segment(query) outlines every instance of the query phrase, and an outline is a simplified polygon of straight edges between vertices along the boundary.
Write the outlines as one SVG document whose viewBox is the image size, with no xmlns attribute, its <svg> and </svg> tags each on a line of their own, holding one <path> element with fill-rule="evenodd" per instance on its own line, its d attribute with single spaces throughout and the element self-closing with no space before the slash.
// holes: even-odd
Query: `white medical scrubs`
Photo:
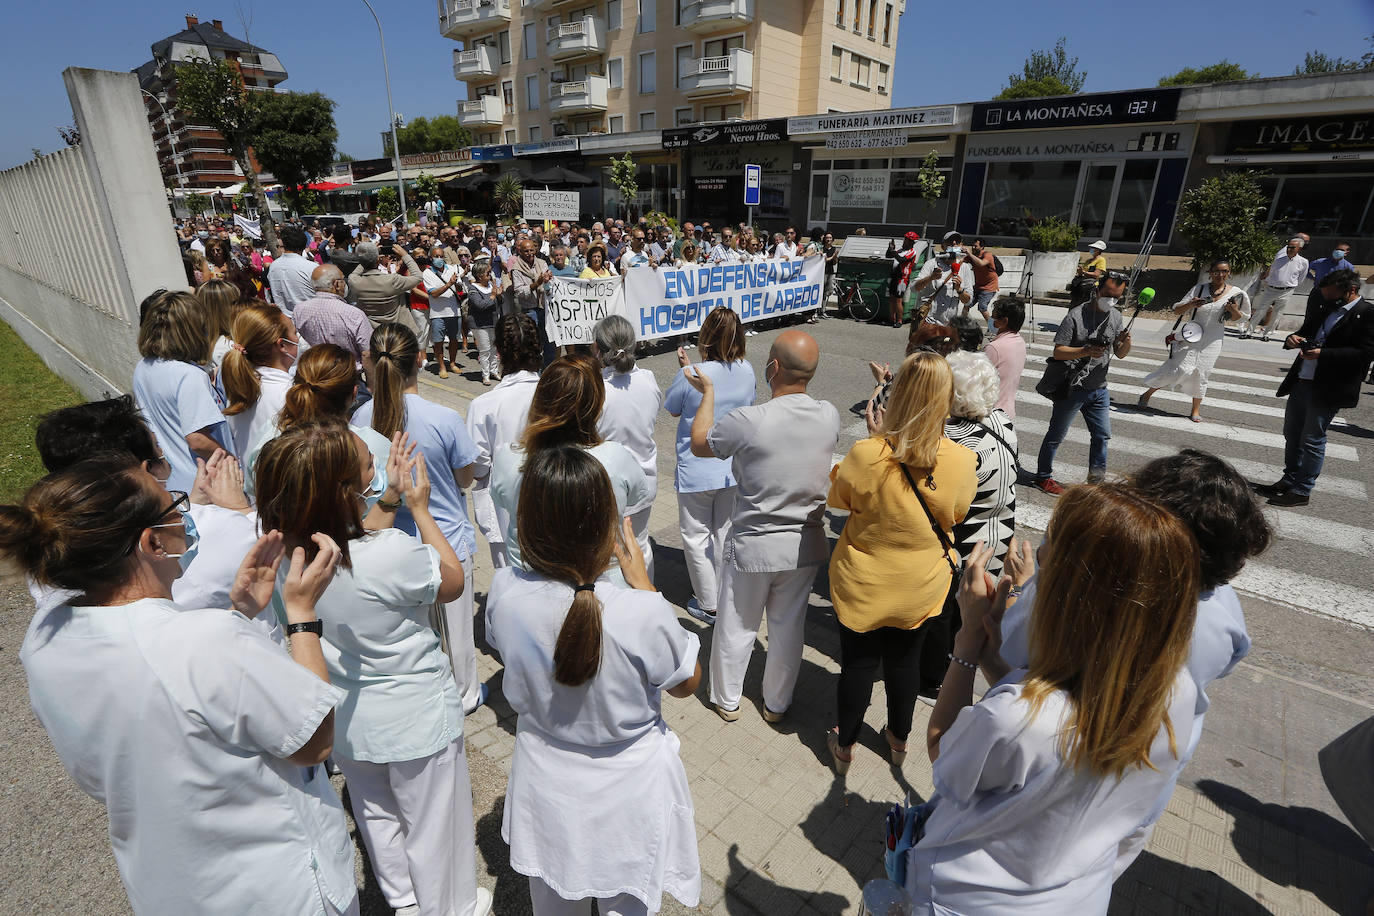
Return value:
<svg viewBox="0 0 1374 916">
<path fill-rule="evenodd" d="M 35 615 L 20 650 L 34 710 L 77 786 L 106 806 L 114 855 L 134 911 L 142 916 L 357 913 L 352 847 L 339 801 L 321 767 L 302 768 L 285 759 L 303 748 L 344 694 L 295 662 L 237 611 L 184 611 L 168 599 L 149 599 L 108 607 L 57 606 Z"/>
<path fill-rule="evenodd" d="M 494 570 L 503 568 L 509 564 L 504 532 L 509 520 L 507 513 L 494 505 L 490 490 L 492 461 L 495 454 L 501 447 L 515 443 L 523 432 L 527 423 L 529 408 L 539 377 L 534 371 L 523 370 L 505 375 L 493 389 L 475 398 L 469 407 L 467 420 L 469 436 L 478 448 L 478 456 L 474 464 L 474 484 L 472 490 L 474 520 L 488 543 Z"/>
<path fill-rule="evenodd" d="M 602 414 L 598 422 L 598 431 L 603 438 L 624 445 L 639 463 L 647 481 L 647 495 L 640 503 L 626 507 L 626 514 L 631 518 L 637 540 L 644 557 L 650 580 L 653 580 L 653 552 L 649 537 L 649 520 L 657 488 L 657 446 L 654 437 L 655 420 L 663 402 L 663 395 L 651 370 L 636 366 L 627 373 L 620 373 L 610 368 L 604 369 L 605 401 Z"/>
<path fill-rule="evenodd" d="M 574 594 L 572 587 L 511 567 L 495 574 L 487 604 L 487 633 L 505 663 L 503 692 L 518 714 L 516 739 L 501 831 L 510 848 L 510 867 L 531 877 L 536 916 L 563 909 L 539 904 L 597 898 L 615 912 L 636 912 L 624 906 L 624 897 L 639 901 L 639 912 L 658 912 L 665 891 L 690 908 L 699 903 L 700 876 L 693 806 L 676 736 L 668 728 L 660 712 L 661 694 L 693 676 L 700 647 L 697 637 L 681 626 L 671 606 L 659 593 L 622 588 L 602 576 L 594 591 L 602 603 L 602 662 L 596 677 L 576 688 L 553 680 L 553 650 Z"/>
<path fill-rule="evenodd" d="M 284 405 L 286 394 L 292 383 L 291 376 L 285 371 L 273 367 L 254 366 L 260 386 L 260 394 L 256 403 L 237 414 L 226 417 L 234 442 L 234 454 L 245 455 L 252 444 L 263 430 L 275 429 L 278 417 Z"/>
<path fill-rule="evenodd" d="M 203 429 L 229 452 L 236 454 L 233 441 L 207 372 L 200 366 L 175 360 L 143 359 L 136 365 L 133 375 L 133 392 L 135 400 L 154 433 L 172 472 L 166 484 L 169 489 L 190 492 L 197 471 L 196 462 L 185 437 Z"/>
</svg>

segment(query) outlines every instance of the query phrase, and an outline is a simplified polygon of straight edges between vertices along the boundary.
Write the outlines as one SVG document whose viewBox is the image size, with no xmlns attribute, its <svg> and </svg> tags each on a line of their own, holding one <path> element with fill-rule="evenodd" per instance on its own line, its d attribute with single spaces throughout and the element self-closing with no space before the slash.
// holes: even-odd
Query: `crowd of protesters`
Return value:
<svg viewBox="0 0 1374 916">
<path fill-rule="evenodd" d="M 1200 737 L 1208 686 L 1248 652 L 1249 640 L 1231 581 L 1271 534 L 1247 482 L 1218 458 L 1191 450 L 1154 461 L 1130 477 L 1064 488 L 1039 551 L 1014 536 L 1018 471 L 1013 392 L 1025 358 L 1018 301 L 991 305 L 992 342 L 966 314 L 914 323 L 898 368 L 877 365 L 865 436 L 836 464 L 840 412 L 809 392 L 824 363 L 818 342 L 798 327 L 774 337 L 760 382 L 745 357 L 749 330 L 731 310 L 712 311 L 666 387 L 637 362 L 635 328 L 619 316 L 601 320 L 588 352 L 554 353 L 542 336 L 541 289 L 551 276 L 603 276 L 637 266 L 834 254 L 828 234 L 762 236 L 738 227 L 606 224 L 587 227 L 336 227 L 328 234 L 288 223 L 275 261 L 246 240 L 185 229 L 189 291 L 156 292 L 143 303 L 133 396 L 67 408 L 43 419 L 36 443 L 49 472 L 18 504 L 0 507 L 0 548 L 27 572 L 37 611 L 21 650 L 34 708 L 73 779 L 108 807 L 115 858 L 137 913 L 357 912 L 352 848 L 325 761 L 341 770 L 378 887 L 397 913 L 484 915 L 492 898 L 478 883 L 463 717 L 488 699 L 477 673 L 473 563 L 480 529 L 496 570 L 485 601 L 485 641 L 505 666 L 500 688 L 519 719 L 501 832 L 538 913 L 656 913 L 665 892 L 694 907 L 701 885 L 691 788 L 661 700 L 699 692 L 726 723 L 739 720 L 760 622 L 768 621 L 759 715 L 773 725 L 792 718 L 809 594 L 825 564 L 841 645 L 832 724 L 823 737 L 838 775 L 850 770 L 878 672 L 887 686 L 884 741 L 891 764 L 904 765 L 920 698 L 933 706 L 924 738 L 936 788 L 905 861 L 905 886 L 923 912 L 1106 911 L 1114 878 L 1140 851 Z M 674 489 L 691 587 L 690 624 L 657 592 L 648 514 L 662 495 L 654 433 L 659 422 L 675 424 Z M 473 335 L 485 391 L 462 413 L 428 400 L 417 382 L 428 361 L 451 371 Z M 929 287 L 962 241 L 946 238 L 943 261 L 910 282 Z M 837 543 L 826 537 L 826 508 L 849 514 Z M 954 295 L 982 312 L 976 278 Z M 994 687 L 974 703 L 976 671 Z"/>
</svg>

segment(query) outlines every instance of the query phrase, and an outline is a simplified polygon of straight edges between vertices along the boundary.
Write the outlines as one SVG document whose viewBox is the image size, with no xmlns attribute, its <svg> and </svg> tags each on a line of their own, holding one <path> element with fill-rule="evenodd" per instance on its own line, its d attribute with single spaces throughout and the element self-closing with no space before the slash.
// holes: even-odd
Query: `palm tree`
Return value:
<svg viewBox="0 0 1374 916">
<path fill-rule="evenodd" d="M 521 214 L 523 207 L 523 186 L 519 178 L 514 173 L 507 173 L 500 177 L 494 187 L 493 197 L 500 214 L 508 219 L 513 219 Z"/>
</svg>

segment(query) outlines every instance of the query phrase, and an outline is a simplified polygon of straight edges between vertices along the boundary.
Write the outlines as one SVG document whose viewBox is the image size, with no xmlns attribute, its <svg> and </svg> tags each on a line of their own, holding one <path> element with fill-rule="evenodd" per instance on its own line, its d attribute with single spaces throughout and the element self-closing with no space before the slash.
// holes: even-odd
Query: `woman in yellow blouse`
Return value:
<svg viewBox="0 0 1374 916">
<path fill-rule="evenodd" d="M 590 246 L 587 253 L 587 264 L 578 276 L 582 279 L 599 279 L 612 277 L 616 275 L 615 269 L 607 263 L 606 256 L 607 252 L 605 246 L 598 241 Z"/>
<path fill-rule="evenodd" d="M 940 613 L 950 588 L 958 553 L 945 551 L 932 523 L 938 524 L 948 542 L 953 525 L 965 517 L 977 487 L 975 453 L 943 436 L 953 396 L 952 372 L 943 356 L 920 350 L 906 358 L 894 379 L 886 409 L 869 406 L 870 437 L 859 441 L 832 471 L 828 505 L 851 513 L 830 559 L 829 574 L 832 600 L 840 628 L 841 670 L 838 685 L 838 724 L 826 737 L 838 774 L 847 771 L 869 701 L 878 665 L 882 665 L 889 721 L 884 731 L 895 766 L 904 762 L 920 678 L 919 665 L 925 622 Z"/>
</svg>

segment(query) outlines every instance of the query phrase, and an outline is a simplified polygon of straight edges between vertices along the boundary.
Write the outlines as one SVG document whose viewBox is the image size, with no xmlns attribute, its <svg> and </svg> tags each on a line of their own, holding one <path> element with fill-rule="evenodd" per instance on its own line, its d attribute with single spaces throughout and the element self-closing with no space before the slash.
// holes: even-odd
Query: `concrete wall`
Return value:
<svg viewBox="0 0 1374 916">
<path fill-rule="evenodd" d="M 138 301 L 158 288 L 184 289 L 186 284 L 151 138 L 148 134 L 136 78 L 133 74 L 72 68 L 63 73 L 83 143 L 0 173 L 0 314 L 55 372 L 90 397 L 129 390 L 137 353 Z"/>
</svg>

